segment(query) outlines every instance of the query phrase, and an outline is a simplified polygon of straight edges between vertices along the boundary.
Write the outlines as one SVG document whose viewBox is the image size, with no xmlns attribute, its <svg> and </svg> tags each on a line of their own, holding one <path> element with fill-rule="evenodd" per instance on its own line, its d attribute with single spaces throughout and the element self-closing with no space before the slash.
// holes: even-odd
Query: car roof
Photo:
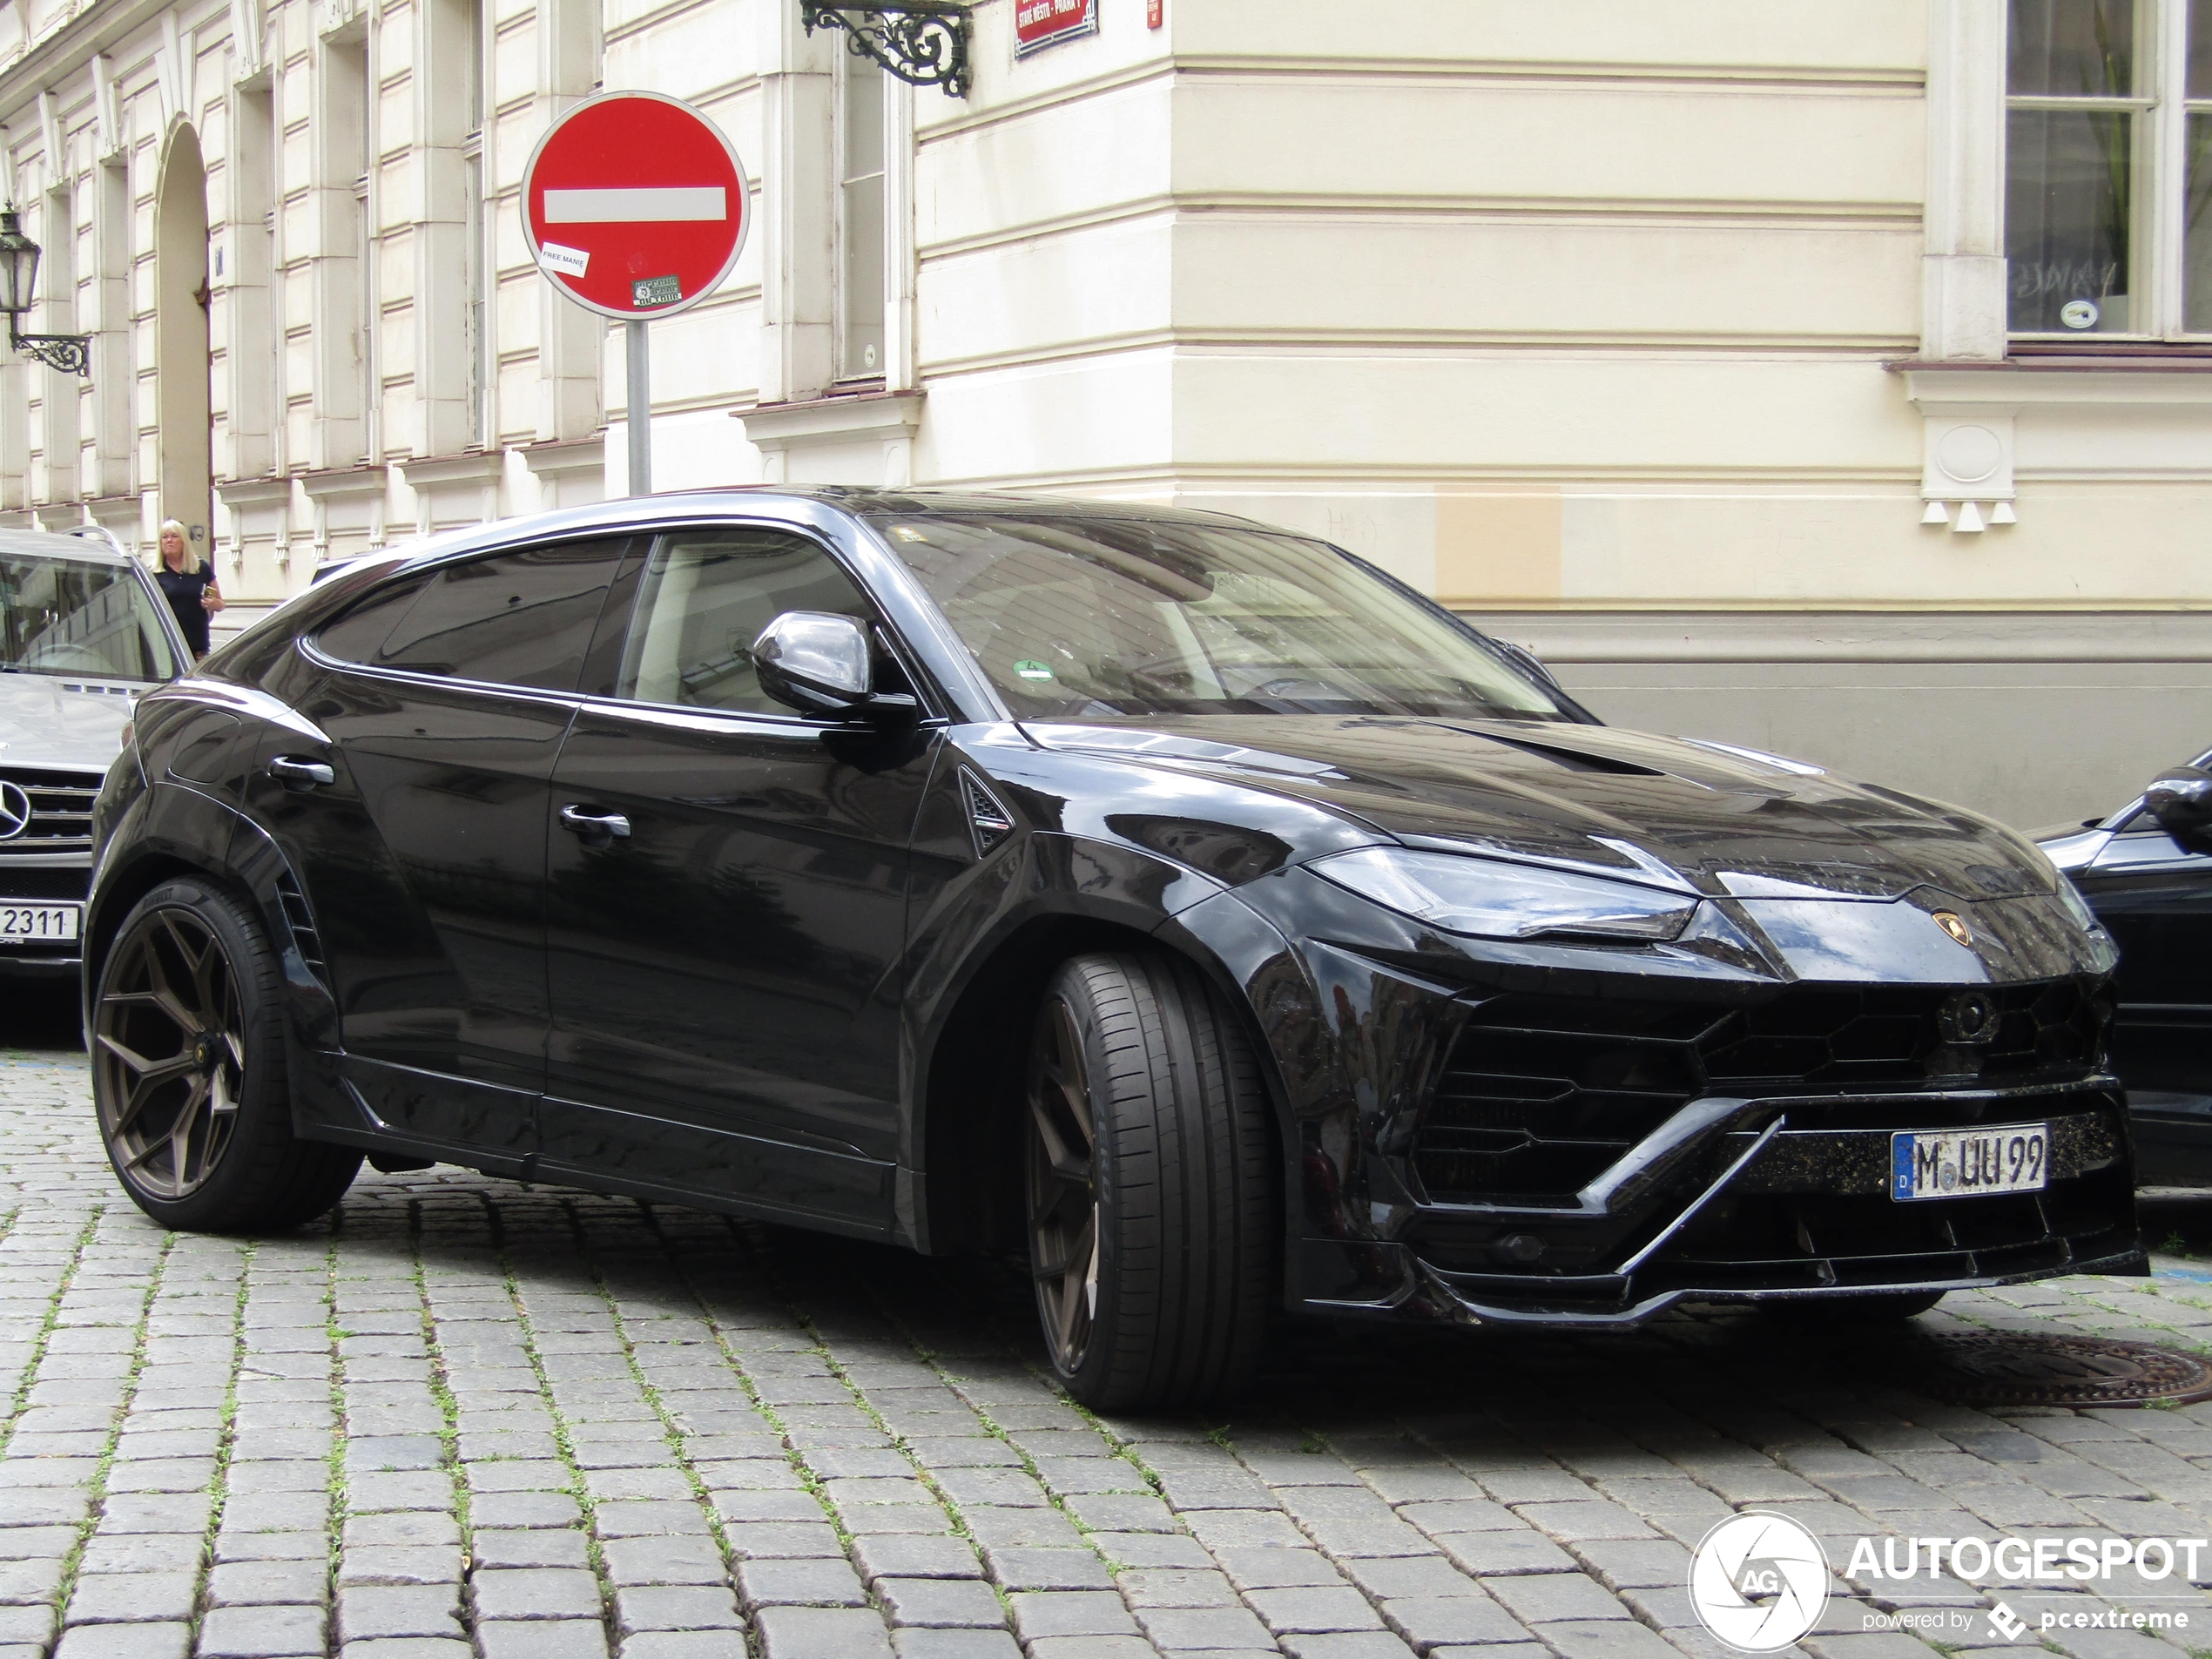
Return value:
<svg viewBox="0 0 2212 1659">
<path fill-rule="evenodd" d="M 1143 502 L 1025 495 L 1008 492 L 967 492 L 920 489 L 882 489 L 845 486 L 739 487 L 715 493 L 742 495 L 772 494 L 826 502 L 869 517 L 926 515 L 1030 518 L 1050 517 L 1125 521 L 1143 520 L 1203 525 L 1258 528 L 1257 521 L 1223 513 Z"/>
<path fill-rule="evenodd" d="M 17 529 L 0 529 L 0 554 L 22 557 L 64 558 L 112 565 L 127 565 L 136 562 L 127 551 L 118 550 L 103 535 L 47 532 Z"/>
<path fill-rule="evenodd" d="M 408 568 L 424 567 L 452 557 L 550 536 L 583 534 L 765 509 L 796 523 L 820 522 L 825 511 L 865 519 L 891 516 L 972 516 L 1142 521 L 1253 530 L 1271 528 L 1235 516 L 1142 502 L 974 492 L 779 485 L 718 487 L 622 498 L 546 513 L 495 520 L 440 532 L 392 547 Z"/>
</svg>

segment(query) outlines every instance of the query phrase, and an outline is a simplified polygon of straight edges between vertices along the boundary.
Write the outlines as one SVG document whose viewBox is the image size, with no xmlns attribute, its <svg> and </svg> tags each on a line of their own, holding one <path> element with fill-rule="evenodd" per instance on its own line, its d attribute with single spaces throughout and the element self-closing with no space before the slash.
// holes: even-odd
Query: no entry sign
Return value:
<svg viewBox="0 0 2212 1659">
<path fill-rule="evenodd" d="M 630 322 L 669 314 L 704 299 L 732 267 L 752 218 L 742 165 L 726 138 L 705 115 L 678 100 L 651 92 L 617 91 L 590 98 L 564 113 L 540 139 L 524 172 L 523 216 L 525 235 L 540 271 L 577 304 Z"/>
</svg>

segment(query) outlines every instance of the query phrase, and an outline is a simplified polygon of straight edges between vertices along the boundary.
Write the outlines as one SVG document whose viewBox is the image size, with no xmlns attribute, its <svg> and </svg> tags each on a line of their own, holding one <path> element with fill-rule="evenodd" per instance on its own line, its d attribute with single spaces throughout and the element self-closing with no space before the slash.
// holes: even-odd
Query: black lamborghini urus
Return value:
<svg viewBox="0 0 2212 1659">
<path fill-rule="evenodd" d="M 2113 944 L 2033 845 L 1973 814 L 1752 752 L 1608 729 L 1517 653 L 1345 552 L 1238 519 L 1136 507 L 909 493 L 729 490 L 655 497 L 489 526 L 332 577 L 143 702 L 98 803 L 84 982 L 100 1126 L 123 1187 L 165 1225 L 281 1228 L 327 1211 L 368 1156 L 678 1202 L 943 1252 L 1025 1249 L 1051 1365 L 1076 1399 L 1123 1410 L 1221 1395 L 1251 1372 L 1269 1311 L 1433 1323 L 1627 1327 L 1687 1298 L 1860 1316 L 1917 1312 L 1948 1290 L 2080 1271 L 2140 1271 L 2126 1116 L 2104 1059 Z"/>
</svg>

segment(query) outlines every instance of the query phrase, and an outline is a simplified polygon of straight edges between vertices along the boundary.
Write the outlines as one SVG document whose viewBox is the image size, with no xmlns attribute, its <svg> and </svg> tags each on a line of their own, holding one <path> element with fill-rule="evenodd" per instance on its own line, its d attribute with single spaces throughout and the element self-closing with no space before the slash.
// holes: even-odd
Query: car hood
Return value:
<svg viewBox="0 0 2212 1659">
<path fill-rule="evenodd" d="M 48 675 L 0 673 L 0 766 L 24 765 L 105 772 L 121 749 L 121 730 L 131 716 L 137 696 L 147 687 L 126 682 L 67 680 Z"/>
<path fill-rule="evenodd" d="M 1203 774 L 1331 807 L 1400 840 L 1615 869 L 1630 879 L 1676 878 L 1707 895 L 1743 899 L 1837 896 L 1885 900 L 1925 887 L 1969 901 L 2053 892 L 2050 867 L 2020 838 L 1976 814 L 1748 751 L 1593 725 L 1514 721 L 1226 715 L 1022 723 L 1022 730 L 1039 745 Z"/>
</svg>

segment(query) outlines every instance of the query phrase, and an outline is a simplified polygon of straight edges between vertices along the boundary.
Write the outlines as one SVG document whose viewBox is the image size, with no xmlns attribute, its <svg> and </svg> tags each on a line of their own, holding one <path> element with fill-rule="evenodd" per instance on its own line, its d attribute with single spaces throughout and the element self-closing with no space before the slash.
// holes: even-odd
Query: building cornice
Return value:
<svg viewBox="0 0 2212 1659">
<path fill-rule="evenodd" d="M 532 444 L 519 450 L 527 469 L 533 475 L 543 477 L 575 472 L 604 469 L 605 445 L 604 434 L 588 440 Z"/>
<path fill-rule="evenodd" d="M 2017 407 L 2126 404 L 2212 404 L 2212 360 L 2185 358 L 2095 358 L 2084 360 L 2010 359 L 1994 362 L 1892 362 L 1886 367 L 1904 377 L 1908 397 L 1925 411 L 1931 405 L 1975 404 Z"/>
<path fill-rule="evenodd" d="M 253 478 L 217 482 L 214 486 L 215 493 L 226 508 L 235 510 L 278 503 L 288 503 L 292 496 L 293 479 L 290 475 L 271 475 Z"/>
<path fill-rule="evenodd" d="M 382 465 L 293 474 L 290 481 L 297 482 L 313 502 L 340 500 L 382 495 L 388 488 L 388 470 Z"/>
<path fill-rule="evenodd" d="M 21 111 L 62 74 L 75 70 L 97 54 L 151 24 L 169 7 L 169 0 L 138 0 L 118 8 L 94 7 L 31 47 L 25 55 L 0 72 L 0 125 L 12 125 Z"/>
<path fill-rule="evenodd" d="M 504 471 L 504 454 L 499 450 L 396 462 L 403 480 L 410 489 L 455 484 L 483 485 L 497 481 Z"/>
<path fill-rule="evenodd" d="M 759 406 L 749 410 L 732 411 L 733 417 L 743 423 L 746 440 L 765 451 L 819 441 L 911 438 L 918 428 L 926 393 L 917 390 L 896 393 L 870 392 Z"/>
</svg>

